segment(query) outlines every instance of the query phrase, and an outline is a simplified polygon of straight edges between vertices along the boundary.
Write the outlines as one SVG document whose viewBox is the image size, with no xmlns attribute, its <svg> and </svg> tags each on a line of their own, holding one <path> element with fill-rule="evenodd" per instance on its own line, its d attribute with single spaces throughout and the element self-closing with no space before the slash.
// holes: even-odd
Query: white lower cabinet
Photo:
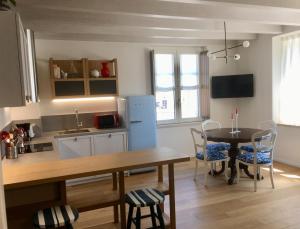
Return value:
<svg viewBox="0 0 300 229">
<path fill-rule="evenodd" d="M 117 152 L 122 152 L 127 150 L 126 134 L 124 133 L 108 133 L 110 134 L 106 134 L 96 135 L 94 137 L 94 151 L 95 155 L 103 154 L 107 154 Z"/>
<path fill-rule="evenodd" d="M 79 157 L 96 155 L 127 151 L 127 132 L 113 132 L 115 133 L 110 133 L 90 135 L 80 136 L 74 137 L 58 138 L 58 147 L 60 155 L 60 158 L 65 159 L 69 159 Z M 67 182 L 68 185 L 71 185 L 88 182 L 105 176 L 102 175 L 100 176 L 95 176 L 69 180 Z"/>
<path fill-rule="evenodd" d="M 58 142 L 59 150 L 60 154 L 60 158 L 64 159 L 68 159 L 73 158 L 85 156 L 91 156 L 92 154 L 92 137 L 90 136 L 79 136 L 77 137 L 71 137 L 59 139 Z"/>
</svg>

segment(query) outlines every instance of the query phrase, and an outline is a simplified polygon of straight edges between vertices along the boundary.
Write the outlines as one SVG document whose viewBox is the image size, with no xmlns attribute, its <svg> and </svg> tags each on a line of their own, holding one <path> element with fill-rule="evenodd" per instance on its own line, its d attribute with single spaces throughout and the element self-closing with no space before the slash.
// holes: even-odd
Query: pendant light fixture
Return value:
<svg viewBox="0 0 300 229">
<path fill-rule="evenodd" d="M 228 47 L 227 40 L 227 34 L 226 23 L 224 20 L 224 26 L 225 40 L 224 38 L 225 47 L 224 49 L 209 53 L 207 54 L 215 60 L 221 58 L 225 59 L 226 64 L 228 63 L 228 59 L 231 58 L 232 58 L 237 61 L 238 60 L 241 58 L 240 54 L 236 53 L 235 55 L 231 56 L 229 56 L 228 51 L 232 49 L 234 49 L 240 47 L 248 48 L 250 46 L 250 42 L 248 41 L 244 41 L 241 43 L 231 47 Z M 214 54 L 221 53 L 224 52 L 224 55 L 222 56 L 217 56 Z"/>
</svg>

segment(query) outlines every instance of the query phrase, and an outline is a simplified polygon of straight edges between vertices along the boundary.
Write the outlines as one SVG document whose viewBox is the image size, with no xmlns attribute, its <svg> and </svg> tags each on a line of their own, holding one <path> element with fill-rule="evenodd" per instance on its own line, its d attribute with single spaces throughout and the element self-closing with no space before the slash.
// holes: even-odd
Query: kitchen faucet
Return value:
<svg viewBox="0 0 300 229">
<path fill-rule="evenodd" d="M 81 129 L 79 128 L 83 127 L 83 122 L 81 121 L 79 121 L 78 109 L 75 109 L 75 117 L 76 121 L 77 129 Z"/>
</svg>

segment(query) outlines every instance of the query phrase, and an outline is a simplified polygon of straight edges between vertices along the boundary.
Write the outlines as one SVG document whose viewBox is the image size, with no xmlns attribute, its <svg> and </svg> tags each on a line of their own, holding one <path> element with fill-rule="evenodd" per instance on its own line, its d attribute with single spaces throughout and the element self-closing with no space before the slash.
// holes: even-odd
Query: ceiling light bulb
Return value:
<svg viewBox="0 0 300 229">
<path fill-rule="evenodd" d="M 234 56 L 234 60 L 240 60 L 241 57 L 240 54 L 235 54 Z"/>
<path fill-rule="evenodd" d="M 242 44 L 244 48 L 248 48 L 250 46 L 250 42 L 248 41 L 244 41 L 243 44 Z"/>
</svg>

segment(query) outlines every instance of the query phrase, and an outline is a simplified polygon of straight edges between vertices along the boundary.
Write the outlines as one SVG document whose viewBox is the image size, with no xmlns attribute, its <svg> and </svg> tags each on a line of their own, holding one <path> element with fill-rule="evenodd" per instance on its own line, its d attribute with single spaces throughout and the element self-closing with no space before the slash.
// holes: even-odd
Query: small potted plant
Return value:
<svg viewBox="0 0 300 229">
<path fill-rule="evenodd" d="M 6 158 L 9 159 L 15 159 L 19 156 L 18 155 L 19 148 L 25 147 L 23 145 L 24 131 L 22 128 L 18 129 L 19 128 L 15 128 L 11 133 L 6 131 L 1 131 L 0 134 L 0 139 L 4 144 L 5 142 L 5 150 Z"/>
</svg>

